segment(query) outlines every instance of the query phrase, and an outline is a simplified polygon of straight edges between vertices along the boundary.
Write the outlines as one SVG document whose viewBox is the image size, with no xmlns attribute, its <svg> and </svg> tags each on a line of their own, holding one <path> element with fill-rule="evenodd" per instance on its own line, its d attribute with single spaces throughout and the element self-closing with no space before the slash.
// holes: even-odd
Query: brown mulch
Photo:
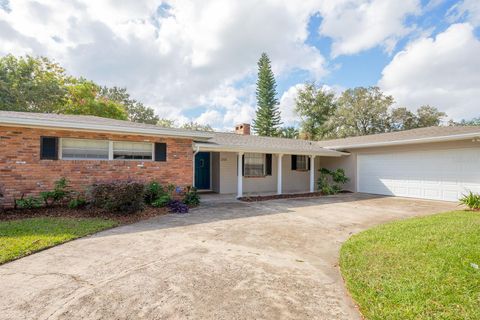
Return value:
<svg viewBox="0 0 480 320">
<path fill-rule="evenodd" d="M 319 192 L 311 192 L 313 193 L 307 192 L 309 193 L 284 194 L 278 195 L 271 195 L 247 196 L 239 198 L 239 200 L 247 202 L 253 202 L 270 200 L 277 199 L 301 198 L 308 197 L 316 197 L 323 196 L 323 193 Z"/>
<path fill-rule="evenodd" d="M 47 207 L 49 208 L 29 209 L 7 209 L 3 211 L 0 211 L 0 221 L 5 221 L 29 218 L 50 217 L 84 218 L 95 218 L 110 219 L 118 222 L 119 225 L 129 224 L 150 218 L 168 213 L 167 208 L 163 208 L 145 207 L 144 210 L 134 213 L 124 213 L 106 212 L 106 211 L 93 208 L 77 209 L 71 209 L 63 207 Z"/>
<path fill-rule="evenodd" d="M 271 195 L 247 196 L 239 198 L 239 200 L 247 202 L 254 202 L 271 200 L 278 199 L 300 198 L 319 197 L 325 195 L 321 192 L 308 192 L 306 193 L 282 194 L 280 195 Z M 341 191 L 338 193 L 350 193 L 352 192 L 346 191 Z"/>
</svg>

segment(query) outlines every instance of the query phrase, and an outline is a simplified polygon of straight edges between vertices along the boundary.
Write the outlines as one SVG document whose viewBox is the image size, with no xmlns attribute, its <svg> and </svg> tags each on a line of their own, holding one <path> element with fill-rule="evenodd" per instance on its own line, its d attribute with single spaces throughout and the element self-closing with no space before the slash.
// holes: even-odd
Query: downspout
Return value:
<svg viewBox="0 0 480 320">
<path fill-rule="evenodd" d="M 195 158 L 199 151 L 200 147 L 197 145 L 196 144 L 196 148 L 193 154 L 193 173 L 192 186 L 195 187 Z"/>
</svg>

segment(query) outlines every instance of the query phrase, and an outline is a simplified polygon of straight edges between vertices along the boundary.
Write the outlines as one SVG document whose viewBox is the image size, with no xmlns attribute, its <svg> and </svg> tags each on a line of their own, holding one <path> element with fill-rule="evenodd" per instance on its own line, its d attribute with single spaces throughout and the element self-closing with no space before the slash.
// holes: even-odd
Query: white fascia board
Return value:
<svg viewBox="0 0 480 320">
<path fill-rule="evenodd" d="M 207 140 L 213 137 L 213 133 L 205 132 L 194 132 L 186 130 L 173 130 L 166 128 L 159 127 L 158 129 L 136 128 L 131 127 L 94 124 L 82 122 L 65 121 L 38 119 L 26 119 L 0 116 L 0 125 L 41 128 L 52 129 L 73 130 L 93 132 L 125 133 L 129 134 L 140 135 L 158 136 L 179 137 L 196 139 Z"/>
<path fill-rule="evenodd" d="M 329 146 L 325 146 L 324 148 L 332 150 L 343 149 L 353 149 L 373 147 L 391 146 L 398 145 L 419 144 L 423 143 L 438 142 L 454 141 L 467 139 L 471 139 L 480 137 L 480 131 L 477 133 L 473 133 L 443 136 L 424 138 L 413 139 L 392 141 L 378 142 L 358 144 L 349 145 Z"/>
<path fill-rule="evenodd" d="M 347 155 L 351 155 L 349 153 L 332 150 L 320 148 L 322 150 L 308 151 L 301 151 L 293 149 L 278 149 L 280 148 L 268 149 L 263 147 L 245 146 L 218 145 L 216 145 L 205 143 L 195 143 L 194 148 L 199 147 L 197 148 L 201 151 L 232 152 L 243 152 L 260 153 L 283 154 L 308 155 L 324 156 L 335 157 L 339 157 Z"/>
</svg>

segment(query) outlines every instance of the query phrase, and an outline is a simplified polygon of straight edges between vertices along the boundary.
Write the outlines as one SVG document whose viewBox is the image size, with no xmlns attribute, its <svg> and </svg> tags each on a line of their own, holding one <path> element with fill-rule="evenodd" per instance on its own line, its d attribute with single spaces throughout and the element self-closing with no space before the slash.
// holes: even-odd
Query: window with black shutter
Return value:
<svg viewBox="0 0 480 320">
<path fill-rule="evenodd" d="M 166 143 L 155 143 L 155 161 L 163 161 L 163 162 L 167 161 L 167 147 Z"/>
<path fill-rule="evenodd" d="M 272 174 L 272 154 L 266 154 L 266 170 L 265 174 L 268 176 L 271 176 Z"/>
<path fill-rule="evenodd" d="M 40 136 L 40 159 L 43 160 L 57 160 L 58 158 L 58 138 L 56 137 L 46 137 L 42 136 L 41 138 Z"/>
</svg>

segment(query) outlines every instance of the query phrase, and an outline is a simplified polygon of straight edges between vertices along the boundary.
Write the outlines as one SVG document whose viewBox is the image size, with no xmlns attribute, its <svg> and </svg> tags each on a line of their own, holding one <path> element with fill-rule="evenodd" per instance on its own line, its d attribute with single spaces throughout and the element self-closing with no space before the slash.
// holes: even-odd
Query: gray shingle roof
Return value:
<svg viewBox="0 0 480 320">
<path fill-rule="evenodd" d="M 450 137 L 460 135 L 478 134 L 480 136 L 480 126 L 436 126 L 396 132 L 378 134 L 330 140 L 318 141 L 318 146 L 343 149 L 353 148 L 368 144 L 377 144 L 397 142 L 398 144 L 411 142 L 413 140 L 435 138 Z"/>
<path fill-rule="evenodd" d="M 44 124 L 45 127 L 65 124 L 65 126 L 69 124 L 74 127 L 76 126 L 80 129 L 85 126 L 102 127 L 121 130 L 127 130 L 130 132 L 135 132 L 149 134 L 168 135 L 181 136 L 199 138 L 208 138 L 212 136 L 212 133 L 201 131 L 189 130 L 173 128 L 165 128 L 155 125 L 99 117 L 95 116 L 75 115 L 70 115 L 47 113 L 13 112 L 15 111 L 0 111 L 0 123 L 8 123 L 8 121 L 12 121 L 13 123 L 32 122 Z"/>
<path fill-rule="evenodd" d="M 309 154 L 340 155 L 340 154 L 320 147 L 317 142 L 313 141 L 282 138 L 256 136 L 254 135 L 244 135 L 232 133 L 223 133 L 215 132 L 213 138 L 200 143 L 203 149 L 220 149 L 225 148 L 229 149 L 244 150 L 247 152 L 251 149 L 251 152 L 260 151 L 275 153 L 284 152 L 286 153 Z"/>
</svg>

